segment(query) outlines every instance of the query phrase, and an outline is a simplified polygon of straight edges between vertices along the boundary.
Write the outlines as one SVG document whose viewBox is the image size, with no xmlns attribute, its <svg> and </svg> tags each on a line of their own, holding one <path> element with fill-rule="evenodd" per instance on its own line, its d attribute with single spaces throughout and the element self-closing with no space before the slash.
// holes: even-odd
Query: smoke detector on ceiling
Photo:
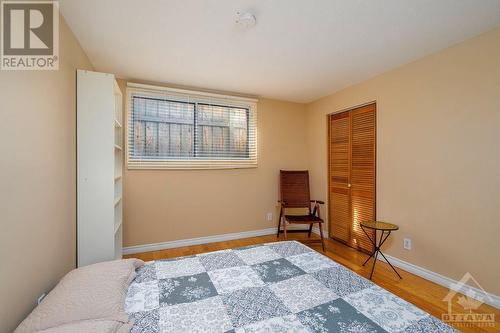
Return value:
<svg viewBox="0 0 500 333">
<path fill-rule="evenodd" d="M 256 18 L 252 13 L 246 12 L 237 12 L 235 23 L 244 28 L 249 28 L 255 26 L 256 22 Z"/>
</svg>

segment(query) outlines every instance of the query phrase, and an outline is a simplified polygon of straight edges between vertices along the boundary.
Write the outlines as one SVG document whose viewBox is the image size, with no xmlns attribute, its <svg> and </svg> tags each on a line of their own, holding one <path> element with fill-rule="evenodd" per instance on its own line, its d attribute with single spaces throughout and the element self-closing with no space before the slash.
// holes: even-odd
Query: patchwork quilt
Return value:
<svg viewBox="0 0 500 333">
<path fill-rule="evenodd" d="M 429 314 L 376 285 L 343 266 L 296 241 L 284 241 L 214 252 L 179 258 L 150 262 L 137 270 L 137 276 L 130 286 L 126 297 L 125 310 L 135 321 L 132 332 L 303 332 L 457 332 L 449 326 Z"/>
</svg>

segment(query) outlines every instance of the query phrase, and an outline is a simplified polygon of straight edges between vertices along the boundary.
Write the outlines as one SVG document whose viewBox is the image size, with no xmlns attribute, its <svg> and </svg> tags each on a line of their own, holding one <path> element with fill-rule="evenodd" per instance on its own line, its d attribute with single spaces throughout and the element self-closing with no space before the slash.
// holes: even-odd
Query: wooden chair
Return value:
<svg viewBox="0 0 500 333">
<path fill-rule="evenodd" d="M 309 174 L 307 170 L 303 171 L 290 171 L 280 170 L 280 205 L 281 203 L 277 236 L 282 232 L 286 241 L 287 237 L 287 224 L 304 224 L 309 225 L 309 228 L 304 230 L 289 230 L 288 232 L 307 232 L 310 239 L 313 226 L 317 223 L 320 231 L 321 240 L 316 240 L 312 239 L 305 241 L 309 243 L 321 243 L 324 252 L 325 250 L 324 240 L 322 226 L 324 222 L 320 217 L 320 204 L 324 204 L 324 201 L 310 199 L 309 179 Z M 307 215 L 284 215 L 287 208 L 301 208 L 309 210 Z M 281 230 L 281 222 L 283 218 L 283 230 Z M 311 202 L 315 206 L 311 211 Z"/>
</svg>

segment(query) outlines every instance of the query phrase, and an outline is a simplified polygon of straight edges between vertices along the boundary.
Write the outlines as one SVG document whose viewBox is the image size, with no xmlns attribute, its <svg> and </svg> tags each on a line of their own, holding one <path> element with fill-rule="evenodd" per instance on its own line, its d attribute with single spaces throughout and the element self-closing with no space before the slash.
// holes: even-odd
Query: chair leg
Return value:
<svg viewBox="0 0 500 333">
<path fill-rule="evenodd" d="M 311 236 L 311 234 L 314 223 L 311 223 L 309 228 L 308 235 L 309 239 Z"/>
<path fill-rule="evenodd" d="M 281 223 L 281 216 L 280 216 L 278 224 L 277 233 L 277 238 L 279 238 Z"/>
<path fill-rule="evenodd" d="M 286 220 L 283 221 L 284 235 L 284 239 L 287 240 L 287 224 Z"/>
<path fill-rule="evenodd" d="M 319 227 L 321 240 L 323 252 L 325 252 L 325 247 L 323 233 L 322 227 L 321 223 L 318 223 Z"/>
</svg>

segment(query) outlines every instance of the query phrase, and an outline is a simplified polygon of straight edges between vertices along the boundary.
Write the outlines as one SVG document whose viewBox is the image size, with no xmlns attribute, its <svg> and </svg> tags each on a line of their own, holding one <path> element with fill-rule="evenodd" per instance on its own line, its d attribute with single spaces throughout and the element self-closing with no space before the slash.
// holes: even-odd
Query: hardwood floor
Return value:
<svg viewBox="0 0 500 333">
<path fill-rule="evenodd" d="M 376 266 L 372 281 L 378 285 L 439 318 L 448 311 L 448 304 L 442 300 L 449 291 L 448 289 L 398 268 L 403 279 L 399 279 L 385 262 L 379 261 Z M 277 241 L 274 235 L 256 237 L 213 243 L 142 253 L 124 256 L 128 258 L 133 257 L 148 261 L 196 254 L 268 242 Z M 359 252 L 338 242 L 329 239 L 325 240 L 326 250 L 325 255 L 365 277 L 369 278 L 372 260 L 363 268 L 362 264 L 368 255 Z M 463 332 L 500 332 L 500 311 L 491 306 L 484 304 L 471 313 L 495 314 L 495 322 L 494 327 L 486 327 L 474 325 L 469 327 L 457 326 L 456 328 Z M 454 297 L 452 308 L 453 313 L 464 313 L 463 307 L 455 300 L 459 297 Z M 301 234 L 290 234 L 288 238 L 300 240 L 307 236 Z M 320 244 L 311 244 L 310 247 L 322 253 Z"/>
</svg>

